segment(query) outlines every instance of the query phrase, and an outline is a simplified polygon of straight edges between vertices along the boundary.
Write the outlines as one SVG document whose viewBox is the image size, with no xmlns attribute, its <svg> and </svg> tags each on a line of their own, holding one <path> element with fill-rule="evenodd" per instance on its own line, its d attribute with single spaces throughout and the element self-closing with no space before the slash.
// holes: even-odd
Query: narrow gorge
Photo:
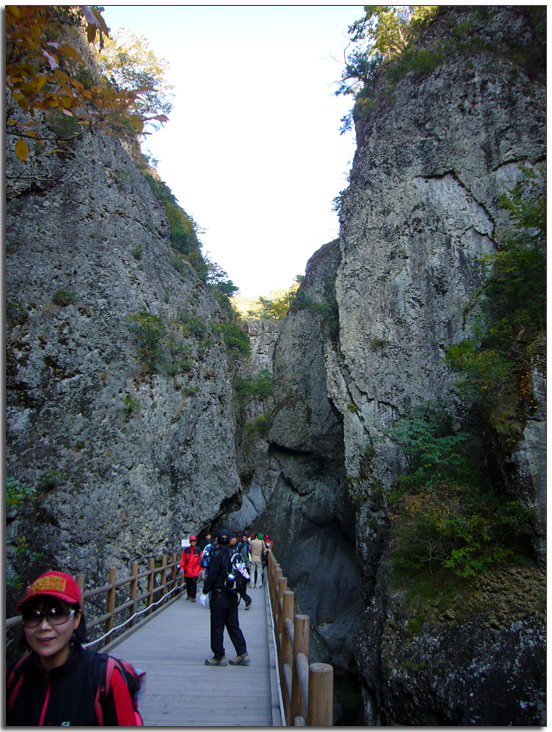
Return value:
<svg viewBox="0 0 552 732">
<path fill-rule="evenodd" d="M 314 252 L 284 320 L 238 317 L 195 267 L 193 258 L 177 248 L 155 176 L 133 144 L 101 132 L 81 136 L 62 151 L 47 156 L 39 147 L 22 163 L 8 139 L 6 222 L 6 474 L 12 490 L 6 509 L 6 570 L 13 581 L 54 567 L 101 581 L 110 565 L 126 571 L 133 560 L 179 551 L 181 537 L 222 527 L 269 530 L 277 557 L 311 624 L 311 660 L 331 663 L 336 671 L 335 723 L 351 726 L 467 725 L 542 726 L 546 723 L 546 336 L 520 329 L 516 340 L 516 396 L 492 394 L 487 403 L 465 387 L 455 354 L 468 343 L 485 346 L 485 265 L 503 246 L 510 221 L 504 196 L 539 178 L 546 163 L 546 49 L 540 10 L 529 6 L 443 8 L 404 56 L 389 63 L 357 99 L 353 113 L 357 144 L 348 186 L 339 196 L 340 236 Z M 438 464 L 457 471 L 416 485 L 412 476 Z M 478 492 L 473 502 L 463 479 L 466 453 Z M 14 610 L 8 587 L 8 617 Z"/>
</svg>

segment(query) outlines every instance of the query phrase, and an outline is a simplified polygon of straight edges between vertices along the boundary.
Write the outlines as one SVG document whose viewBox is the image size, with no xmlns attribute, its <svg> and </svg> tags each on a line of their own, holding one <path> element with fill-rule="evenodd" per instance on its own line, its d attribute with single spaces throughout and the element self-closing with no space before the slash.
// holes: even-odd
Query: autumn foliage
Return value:
<svg viewBox="0 0 552 732">
<path fill-rule="evenodd" d="M 72 120 L 75 129 L 74 138 L 94 128 L 117 134 L 141 133 L 143 125 L 143 118 L 134 111 L 138 97 L 147 90 L 141 89 L 117 89 L 94 82 L 94 77 L 78 50 L 78 35 L 85 31 L 88 42 L 92 43 L 99 37 L 101 47 L 108 30 L 100 12 L 87 6 L 31 6 L 6 6 L 6 72 L 7 106 L 6 133 L 16 137 L 15 154 L 23 162 L 29 155 L 29 140 L 44 145 L 56 141 L 46 136 L 43 130 L 38 131 L 37 112 L 55 111 Z"/>
</svg>

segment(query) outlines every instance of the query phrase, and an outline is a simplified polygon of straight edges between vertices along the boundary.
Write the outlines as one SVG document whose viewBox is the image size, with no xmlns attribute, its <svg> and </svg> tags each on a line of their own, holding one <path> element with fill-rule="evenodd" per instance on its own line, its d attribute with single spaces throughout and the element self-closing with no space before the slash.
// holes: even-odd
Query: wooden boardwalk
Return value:
<svg viewBox="0 0 552 732">
<path fill-rule="evenodd" d="M 268 592 L 264 589 L 248 589 L 253 601 L 251 609 L 245 613 L 243 601 L 239 605 L 239 619 L 251 660 L 251 666 L 205 667 L 205 659 L 212 656 L 210 645 L 210 610 L 185 600 L 185 593 L 117 646 L 109 648 L 109 654 L 129 661 L 147 673 L 145 697 L 140 708 L 145 726 L 212 726 L 216 727 L 239 726 L 259 727 L 266 726 L 282 726 L 282 721 Z M 235 651 L 225 630 L 225 651 L 228 659 L 235 656 Z"/>
</svg>

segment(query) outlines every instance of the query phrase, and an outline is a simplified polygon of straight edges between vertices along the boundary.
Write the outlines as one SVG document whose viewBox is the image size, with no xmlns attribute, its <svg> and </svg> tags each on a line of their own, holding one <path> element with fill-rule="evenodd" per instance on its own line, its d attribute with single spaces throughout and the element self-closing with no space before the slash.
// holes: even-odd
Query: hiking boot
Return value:
<svg viewBox="0 0 552 732">
<path fill-rule="evenodd" d="M 245 603 L 245 609 L 246 611 L 250 609 L 252 604 L 252 601 L 250 601 Z"/>
<path fill-rule="evenodd" d="M 205 660 L 205 665 L 210 666 L 227 666 L 227 660 L 225 655 L 218 659 L 214 656 L 211 658 Z"/>
<path fill-rule="evenodd" d="M 231 665 L 243 665 L 245 666 L 250 665 L 251 661 L 247 651 L 244 655 L 239 655 L 229 661 Z"/>
</svg>

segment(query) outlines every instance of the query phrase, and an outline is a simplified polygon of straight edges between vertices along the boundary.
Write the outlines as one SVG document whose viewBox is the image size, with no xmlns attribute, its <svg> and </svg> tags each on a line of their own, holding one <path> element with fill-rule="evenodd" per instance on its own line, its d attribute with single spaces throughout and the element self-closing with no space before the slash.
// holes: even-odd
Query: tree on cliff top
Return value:
<svg viewBox="0 0 552 732">
<path fill-rule="evenodd" d="M 173 88 L 166 80 L 168 62 L 164 59 L 157 57 L 150 48 L 147 39 L 143 36 L 138 36 L 130 31 L 123 29 L 115 37 L 107 38 L 99 56 L 100 73 L 105 84 L 114 88 L 118 91 L 138 89 L 144 89 L 143 93 L 136 99 L 135 110 L 144 119 L 144 125 L 149 125 L 156 129 L 162 126 L 172 110 Z"/>
<path fill-rule="evenodd" d="M 365 16 L 352 24 L 349 29 L 352 42 L 364 41 L 367 45 L 366 52 L 370 55 L 380 54 L 386 59 L 404 51 L 410 42 L 416 35 L 417 31 L 423 22 L 434 14 L 436 6 L 365 6 Z"/>
<path fill-rule="evenodd" d="M 438 6 L 364 6 L 365 15 L 348 27 L 350 44 L 354 44 L 354 49 L 346 58 L 346 63 L 336 95 L 345 94 L 356 94 L 366 85 L 372 82 L 381 62 L 405 51 L 408 46 L 419 33 L 425 22 L 435 14 Z"/>
</svg>

